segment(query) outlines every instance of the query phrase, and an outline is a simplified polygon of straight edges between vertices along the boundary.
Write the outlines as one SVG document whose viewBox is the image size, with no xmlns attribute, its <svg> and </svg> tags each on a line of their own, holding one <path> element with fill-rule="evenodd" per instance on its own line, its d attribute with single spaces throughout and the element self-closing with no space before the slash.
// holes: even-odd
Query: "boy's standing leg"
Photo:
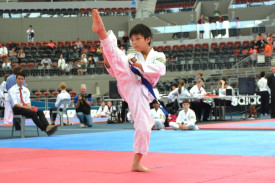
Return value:
<svg viewBox="0 0 275 183">
<path fill-rule="evenodd" d="M 135 125 L 136 131 L 135 135 L 135 140 L 134 144 L 135 154 L 131 170 L 136 171 L 147 172 L 151 170 L 140 165 L 141 157 L 142 159 L 142 154 L 146 154 L 149 147 L 136 151 L 135 146 L 138 144 L 142 144 L 144 141 L 144 134 L 146 134 L 146 135 L 145 139 L 150 137 L 150 128 L 148 134 L 148 127 L 152 124 L 148 123 L 146 125 L 147 127 L 141 127 L 144 123 L 144 122 L 136 124 Z M 93 31 L 97 33 L 102 41 L 107 38 L 108 36 L 102 21 L 99 15 L 97 9 L 93 10 Z M 137 114 L 137 115 L 135 115 L 136 120 L 138 117 L 146 118 L 146 115 L 138 115 L 138 108 L 137 106 L 129 104 L 129 106 L 130 110 Z M 142 107 L 140 108 L 144 109 L 143 105 L 147 110 L 146 106 L 148 105 L 148 114 L 149 112 L 149 102 L 146 103 L 146 98 L 142 100 L 137 103 L 142 103 Z M 104 58 L 105 64 L 108 69 L 110 66 L 106 58 Z M 142 86 L 139 86 L 140 90 L 137 92 L 140 92 Z M 136 138 L 137 136 L 142 138 L 139 138 L 142 140 L 140 140 Z M 149 119 L 144 119 L 141 121 L 145 121 Z M 103 56 L 105 57 L 104 53 Z M 141 134 L 138 133 L 142 132 L 141 133 Z M 132 97 L 135 98 L 137 97 Z M 130 101 L 133 102 L 135 101 Z M 145 132 L 144 129 L 144 128 L 145 128 Z"/>
</svg>

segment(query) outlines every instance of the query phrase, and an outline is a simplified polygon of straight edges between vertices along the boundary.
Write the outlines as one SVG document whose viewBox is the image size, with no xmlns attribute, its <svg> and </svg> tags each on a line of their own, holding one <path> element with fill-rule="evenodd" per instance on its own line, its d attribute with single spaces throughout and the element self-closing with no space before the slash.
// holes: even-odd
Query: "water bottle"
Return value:
<svg viewBox="0 0 275 183">
<path fill-rule="evenodd" d="M 213 95 L 216 95 L 216 90 L 214 89 L 213 91 Z"/>
<path fill-rule="evenodd" d="M 68 126 L 72 124 L 70 124 L 70 119 L 68 117 L 67 120 L 67 124 Z"/>
</svg>

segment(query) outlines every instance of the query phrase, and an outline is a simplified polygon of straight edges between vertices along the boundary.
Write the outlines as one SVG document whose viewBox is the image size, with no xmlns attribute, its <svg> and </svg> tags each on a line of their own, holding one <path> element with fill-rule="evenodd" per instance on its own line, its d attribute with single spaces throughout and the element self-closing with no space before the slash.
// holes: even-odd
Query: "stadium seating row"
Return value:
<svg viewBox="0 0 275 183">
<path fill-rule="evenodd" d="M 93 9 L 91 8 L 70 8 L 66 9 L 64 8 L 60 9 L 56 8 L 58 9 L 6 9 L 4 10 L 0 9 L 0 15 L 1 17 L 4 13 L 7 14 L 21 14 L 26 17 L 27 17 L 32 13 L 38 13 L 41 15 L 47 15 L 52 16 L 57 15 L 61 16 L 72 15 L 77 15 L 81 16 L 86 15 L 91 15 Z M 100 15 L 107 16 L 111 16 L 115 15 L 126 16 L 130 13 L 134 16 L 136 12 L 136 8 L 134 7 L 129 8 L 125 7 L 126 8 L 98 8 Z"/>
<path fill-rule="evenodd" d="M 244 4 L 251 3 L 262 2 L 266 2 L 270 0 L 235 0 L 235 4 Z"/>
</svg>

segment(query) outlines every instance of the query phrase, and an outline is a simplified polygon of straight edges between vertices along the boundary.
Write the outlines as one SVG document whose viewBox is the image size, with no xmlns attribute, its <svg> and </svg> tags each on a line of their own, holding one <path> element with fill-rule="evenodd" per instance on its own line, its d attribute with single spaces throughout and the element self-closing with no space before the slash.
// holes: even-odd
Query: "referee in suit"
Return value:
<svg viewBox="0 0 275 183">
<path fill-rule="evenodd" d="M 269 89 L 270 87 L 271 93 L 271 118 L 275 118 L 275 65 L 273 65 L 272 68 L 272 74 L 268 77 L 267 82 Z"/>
<path fill-rule="evenodd" d="M 23 73 L 18 73 L 16 76 L 16 82 L 17 84 L 10 88 L 8 92 L 12 108 L 13 108 L 13 113 L 16 115 L 22 115 L 27 117 L 28 118 L 32 118 L 33 122 L 43 131 L 45 131 L 48 136 L 53 135 L 57 130 L 57 126 L 55 125 L 50 125 L 44 115 L 43 111 L 37 109 L 37 107 L 31 106 L 30 96 L 30 92 L 23 84 L 25 80 L 25 77 Z"/>
</svg>

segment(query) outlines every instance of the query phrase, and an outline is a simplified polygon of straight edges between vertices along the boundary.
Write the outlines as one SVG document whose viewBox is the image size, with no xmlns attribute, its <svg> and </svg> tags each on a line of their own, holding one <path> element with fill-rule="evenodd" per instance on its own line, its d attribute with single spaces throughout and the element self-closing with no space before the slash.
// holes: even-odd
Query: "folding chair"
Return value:
<svg viewBox="0 0 275 183">
<path fill-rule="evenodd" d="M 57 110 L 52 112 L 53 113 L 55 113 L 60 116 L 60 125 L 63 126 L 63 117 L 64 113 L 67 117 L 67 121 L 68 121 L 67 108 L 68 108 L 71 101 L 70 99 L 65 99 L 61 101 L 57 107 Z M 63 107 L 64 106 L 62 111 L 59 110 L 62 105 L 63 103 Z"/>
<path fill-rule="evenodd" d="M 17 118 L 20 119 L 21 129 L 21 138 L 24 138 L 25 136 L 25 121 L 26 117 L 22 115 L 13 115 L 13 119 L 15 119 Z M 11 137 L 13 137 L 13 135 L 15 127 L 14 122 L 15 124 L 14 120 L 13 121 L 12 132 Z M 37 126 L 36 125 L 37 129 L 37 134 L 39 137 L 39 131 Z"/>
</svg>

